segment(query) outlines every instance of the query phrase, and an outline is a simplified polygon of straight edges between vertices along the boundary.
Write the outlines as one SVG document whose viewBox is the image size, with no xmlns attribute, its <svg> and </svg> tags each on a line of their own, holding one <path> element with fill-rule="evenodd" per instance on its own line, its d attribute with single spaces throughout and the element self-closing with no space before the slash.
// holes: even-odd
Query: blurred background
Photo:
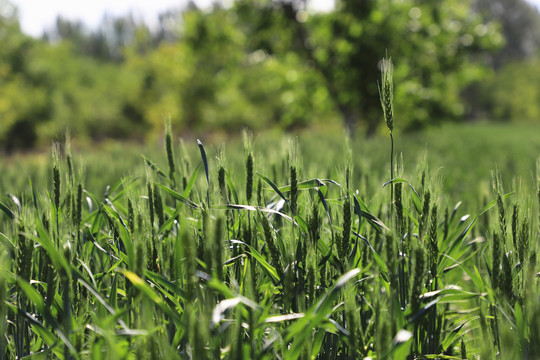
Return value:
<svg viewBox="0 0 540 360">
<path fill-rule="evenodd" d="M 2 151 L 9 152 L 47 147 L 69 129 L 75 141 L 85 143 L 116 139 L 144 142 L 162 135 L 164 118 L 170 117 L 175 133 L 226 137 L 242 129 L 284 131 L 349 129 L 355 136 L 369 136 L 384 130 L 376 82 L 380 79 L 379 62 L 386 54 L 394 60 L 396 132 L 412 132 L 450 122 L 494 122 L 536 124 L 540 123 L 540 15 L 534 2 L 523 0 L 322 0 L 135 1 L 83 2 L 23 0 L 0 0 L 0 143 Z"/>
</svg>

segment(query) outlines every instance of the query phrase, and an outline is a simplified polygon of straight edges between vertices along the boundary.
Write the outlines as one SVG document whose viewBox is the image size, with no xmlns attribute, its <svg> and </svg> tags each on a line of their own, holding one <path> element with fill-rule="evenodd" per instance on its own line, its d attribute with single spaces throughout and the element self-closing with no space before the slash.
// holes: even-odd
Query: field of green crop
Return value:
<svg viewBox="0 0 540 360">
<path fill-rule="evenodd" d="M 394 181 L 390 184 L 390 142 L 383 136 L 364 141 L 330 133 L 283 139 L 276 135 L 249 137 L 226 145 L 178 144 L 167 130 L 162 151 L 147 147 L 150 157 L 141 156 L 137 146 L 104 148 L 94 153 L 72 152 L 68 143 L 52 147 L 52 156 L 20 156 L 2 160 L 0 219 L 0 357 L 48 359 L 392 359 L 436 358 L 457 359 L 533 359 L 540 351 L 540 297 L 537 258 L 539 230 L 539 133 L 523 128 L 487 125 L 445 127 L 413 135 L 395 135 Z"/>
</svg>

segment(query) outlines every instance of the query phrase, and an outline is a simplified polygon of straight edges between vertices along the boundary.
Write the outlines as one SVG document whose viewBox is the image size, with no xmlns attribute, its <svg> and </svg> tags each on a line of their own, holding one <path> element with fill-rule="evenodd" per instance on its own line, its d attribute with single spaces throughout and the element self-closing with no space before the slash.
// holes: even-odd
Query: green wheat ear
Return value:
<svg viewBox="0 0 540 360">
<path fill-rule="evenodd" d="M 52 150 L 53 156 L 53 183 L 54 203 L 55 207 L 57 212 L 60 205 L 60 189 L 61 183 L 60 176 L 59 163 L 60 151 L 59 144 L 55 143 Z"/>
<path fill-rule="evenodd" d="M 246 162 L 246 197 L 248 205 L 251 202 L 253 190 L 253 156 L 251 152 L 250 151 L 247 155 Z"/>
<path fill-rule="evenodd" d="M 73 168 L 73 163 L 71 149 L 71 136 L 69 130 L 67 130 L 65 134 L 65 146 L 66 162 L 68 170 L 68 178 L 71 186 L 72 185 L 73 186 L 74 173 Z"/>
<path fill-rule="evenodd" d="M 351 214 L 350 197 L 346 196 L 344 201 L 343 208 L 343 228 L 342 235 L 338 238 L 341 240 L 338 244 L 338 255 L 339 259 L 345 263 L 347 260 L 347 256 L 349 251 L 350 245 L 349 241 L 350 237 L 351 227 Z"/>
<path fill-rule="evenodd" d="M 461 358 L 463 359 L 467 359 L 467 355 L 466 346 L 462 337 L 461 341 L 461 345 L 460 349 L 461 353 Z"/>
<path fill-rule="evenodd" d="M 379 95 L 384 116 L 388 128 L 391 134 L 393 129 L 394 112 L 393 97 L 393 66 L 391 58 L 382 58 L 381 79 L 381 84 L 379 84 Z"/>
<path fill-rule="evenodd" d="M 172 137 L 172 128 L 170 116 L 165 120 L 165 127 L 166 151 L 169 169 L 169 178 L 174 188 L 176 187 L 175 170 L 175 165 L 173 148 Z"/>
<path fill-rule="evenodd" d="M 248 205 L 251 201 L 253 192 L 253 166 L 254 162 L 253 158 L 252 145 L 253 141 L 252 139 L 252 135 L 249 131 L 245 130 L 242 134 L 244 149 L 246 156 L 245 167 L 246 165 L 246 198 Z"/>
<path fill-rule="evenodd" d="M 500 284 L 499 282 L 500 278 L 500 274 L 501 254 L 502 253 L 500 235 L 496 232 L 493 233 L 492 256 L 492 289 L 498 289 Z"/>
</svg>

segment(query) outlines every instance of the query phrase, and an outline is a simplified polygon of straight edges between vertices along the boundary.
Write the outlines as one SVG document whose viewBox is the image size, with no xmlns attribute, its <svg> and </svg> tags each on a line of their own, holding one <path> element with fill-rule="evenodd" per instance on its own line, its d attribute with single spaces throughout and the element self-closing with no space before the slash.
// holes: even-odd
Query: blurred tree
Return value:
<svg viewBox="0 0 540 360">
<path fill-rule="evenodd" d="M 150 30 L 146 24 L 140 20 L 136 20 L 132 13 L 124 16 L 118 16 L 114 17 L 106 14 L 103 19 L 98 31 L 93 33 L 94 38 L 96 36 L 104 38 L 109 50 L 109 59 L 118 62 L 124 60 L 124 51 L 129 47 L 134 48 L 139 54 L 143 54 L 148 51 L 153 47 L 153 43 Z"/>
<path fill-rule="evenodd" d="M 475 11 L 479 13 L 486 19 L 492 21 L 498 21 L 501 25 L 501 31 L 506 41 L 502 48 L 491 56 L 492 64 L 496 69 L 509 62 L 521 60 L 533 56 L 537 55 L 540 45 L 540 14 L 537 8 L 532 4 L 524 0 L 474 0 L 473 5 Z"/>
<path fill-rule="evenodd" d="M 183 11 L 179 9 L 170 9 L 158 15 L 158 24 L 157 29 L 154 33 L 154 43 L 159 43 L 163 41 L 169 42 L 173 42 L 178 40 L 180 35 L 180 29 L 178 25 L 181 21 Z"/>
<path fill-rule="evenodd" d="M 35 125 L 39 117 L 47 113 L 44 91 L 35 87 L 34 80 L 27 77 L 29 53 L 34 45 L 34 40 L 22 34 L 18 20 L 16 8 L 9 2 L 3 0 L 0 4 L 0 142 L 5 150 L 10 151 L 17 148 L 29 148 L 33 146 L 37 136 Z"/>
<path fill-rule="evenodd" d="M 378 68 L 379 60 L 388 53 L 395 59 L 396 69 L 396 106 L 399 126 L 403 128 L 420 128 L 428 123 L 459 118 L 464 112 L 464 105 L 459 95 L 463 88 L 481 75 L 481 65 L 474 61 L 474 55 L 495 48 L 500 40 L 494 25 L 484 23 L 480 17 L 471 14 L 470 2 L 458 0 L 437 1 L 431 0 L 338 0 L 334 11 L 321 14 L 310 14 L 306 12 L 304 0 L 238 0 L 235 5 L 243 26 L 248 32 L 252 50 L 262 49 L 271 54 L 281 55 L 291 52 L 301 55 L 310 66 L 323 76 L 327 89 L 346 126 L 352 130 L 361 122 L 369 135 L 380 125 L 380 115 L 377 82 L 380 76 Z"/>
<path fill-rule="evenodd" d="M 79 20 L 74 21 L 57 16 L 55 28 L 44 32 L 43 39 L 52 44 L 60 42 L 69 42 L 77 55 L 88 56 L 104 61 L 110 61 L 121 62 L 124 58 L 124 51 L 129 47 L 136 50 L 140 53 L 144 53 L 154 47 L 154 42 L 149 28 L 144 22 L 136 20 L 132 14 L 128 14 L 124 16 L 113 16 L 105 14 L 98 28 L 94 30 L 90 30 Z"/>
<path fill-rule="evenodd" d="M 470 100 L 468 118 L 479 118 L 496 119 L 500 121 L 525 121 L 537 118 L 540 113 L 538 102 L 538 83 L 535 79 L 538 63 L 537 59 L 540 45 L 540 14 L 534 5 L 524 0 L 474 0 L 474 10 L 485 18 L 499 24 L 505 43 L 498 51 L 484 55 L 493 70 L 487 78 L 480 82 L 474 84 L 466 90 L 466 98 Z"/>
<path fill-rule="evenodd" d="M 307 125 L 312 118 L 329 116 L 331 112 L 329 98 L 322 80 L 305 62 L 303 57 L 293 52 L 277 57 L 261 49 L 253 50 L 248 44 L 252 40 L 238 24 L 238 16 L 234 10 L 216 6 L 210 11 L 202 11 L 192 4 L 186 8 L 176 29 L 169 24 L 166 31 L 173 35 L 144 57 L 135 55 L 129 57 L 128 64 L 135 72 L 143 72 L 145 80 L 141 85 L 139 102 L 134 106 L 159 134 L 164 115 L 170 114 L 176 129 L 195 131 L 206 129 L 236 130 L 246 126 L 255 129 L 278 125 L 284 128 L 290 128 Z"/>
<path fill-rule="evenodd" d="M 142 75 L 113 62 L 104 62 L 88 56 L 81 56 L 74 53 L 73 47 L 70 42 L 62 42 L 52 45 L 44 43 L 36 45 L 28 55 L 28 78 L 36 79 L 36 87 L 42 90 L 46 95 L 45 101 L 48 107 L 48 113 L 36 118 L 38 132 L 43 139 L 51 139 L 63 134 L 68 127 L 75 136 L 82 138 L 100 139 L 106 137 L 124 138 L 141 136 L 146 129 L 144 122 L 128 111 L 127 104 L 132 104 L 138 102 L 134 98 L 139 94 L 133 90 L 138 88 Z"/>
<path fill-rule="evenodd" d="M 477 101 L 482 107 L 485 116 L 500 121 L 528 122 L 537 121 L 540 117 L 540 79 L 540 60 L 536 59 L 535 60 L 515 62 L 506 65 L 502 67 L 492 76 L 478 84 Z"/>
<path fill-rule="evenodd" d="M 35 40 L 21 34 L 15 10 L 10 17 L 1 17 L 0 48 L 0 138 L 8 148 L 31 146 L 37 141 L 47 142 L 69 127 L 76 136 L 98 139 L 108 136 L 121 137 L 144 137 L 161 133 L 163 117 L 169 114 L 178 130 L 203 131 L 210 129 L 236 130 L 247 125 L 255 130 L 275 125 L 286 129 L 339 118 L 352 130 L 358 127 L 372 134 L 381 123 L 377 83 L 380 77 L 378 63 L 388 52 L 395 59 L 396 127 L 403 129 L 415 129 L 443 120 L 460 118 L 465 109 L 460 94 L 466 85 L 484 75 L 481 64 L 486 49 L 493 49 L 501 38 L 494 23 L 484 23 L 478 14 L 471 14 L 470 3 L 458 0 L 338 0 L 334 10 L 327 13 L 310 13 L 304 0 L 238 0 L 230 7 L 216 5 L 203 11 L 191 2 L 183 9 L 162 13 L 156 32 L 130 14 L 120 17 L 105 16 L 99 29 L 90 31 L 81 23 L 59 18 L 55 28 L 46 33 L 43 40 Z"/>
<path fill-rule="evenodd" d="M 417 0 L 409 2 L 403 2 L 404 8 L 390 15 L 403 18 L 403 22 L 395 33 L 399 35 L 390 48 L 397 50 L 395 57 L 396 69 L 395 74 L 396 112 L 398 119 L 401 112 L 409 118 L 400 118 L 405 124 L 405 128 L 418 129 L 430 124 L 437 123 L 447 120 L 462 120 L 466 111 L 467 104 L 462 95 L 467 86 L 485 77 L 487 69 L 485 59 L 485 55 L 501 46 L 504 40 L 498 31 L 497 23 L 484 21 L 479 15 L 471 12 L 470 1 L 451 0 L 443 2 L 431 0 Z"/>
</svg>

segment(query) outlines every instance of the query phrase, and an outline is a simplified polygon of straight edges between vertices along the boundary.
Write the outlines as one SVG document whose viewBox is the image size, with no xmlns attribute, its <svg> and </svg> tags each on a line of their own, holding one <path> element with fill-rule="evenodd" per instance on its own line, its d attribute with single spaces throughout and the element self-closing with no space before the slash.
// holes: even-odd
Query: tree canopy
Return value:
<svg viewBox="0 0 540 360">
<path fill-rule="evenodd" d="M 160 134 L 164 116 L 170 116 L 178 131 L 234 131 L 245 126 L 256 130 L 271 127 L 290 129 L 308 126 L 313 123 L 340 122 L 352 130 L 373 133 L 381 124 L 377 82 L 380 77 L 380 60 L 387 55 L 393 58 L 395 79 L 396 127 L 402 130 L 415 130 L 431 124 L 462 119 L 469 105 L 462 97 L 464 89 L 486 76 L 496 50 L 502 47 L 508 28 L 484 0 L 475 0 L 474 4 L 464 0 L 338 0 L 332 12 L 311 12 L 303 0 L 236 0 L 230 7 L 215 3 L 211 9 L 201 9 L 191 2 L 181 10 L 163 12 L 155 29 L 128 15 L 121 17 L 105 16 L 99 29 L 89 29 L 79 22 L 59 17 L 54 28 L 46 31 L 41 39 L 34 39 L 21 32 L 16 12 L 0 18 L 0 141 L 7 150 L 47 143 L 69 128 L 76 138 L 99 139 L 106 137 L 143 138 Z"/>
</svg>

